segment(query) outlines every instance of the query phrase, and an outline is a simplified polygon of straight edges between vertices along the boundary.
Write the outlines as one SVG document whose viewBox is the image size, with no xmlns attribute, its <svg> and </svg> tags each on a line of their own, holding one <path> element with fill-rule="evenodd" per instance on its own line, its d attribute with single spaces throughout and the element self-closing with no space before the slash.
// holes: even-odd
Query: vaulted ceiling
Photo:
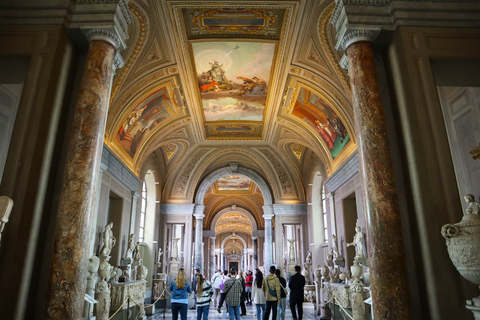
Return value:
<svg viewBox="0 0 480 320">
<path fill-rule="evenodd" d="M 105 137 L 105 143 L 139 176 L 146 161 L 154 164 L 161 179 L 161 202 L 192 203 L 195 192 L 205 176 L 234 162 L 259 174 L 269 185 L 275 203 L 305 203 L 307 189 L 312 171 L 319 171 L 326 177 L 335 171 L 356 149 L 348 78 L 339 63 L 341 56 L 333 47 L 335 32 L 328 22 L 333 10 L 333 1 L 299 1 L 295 0 L 273 1 L 208 1 L 167 0 L 157 1 L 135 0 L 128 4 L 135 21 L 129 27 L 128 49 L 121 53 L 126 65 L 115 74 Z M 232 204 L 247 208 L 260 222 L 263 197 L 253 182 L 240 191 L 221 189 L 222 181 L 213 184 L 205 198 L 206 211 L 217 212 Z M 212 216 L 204 220 L 206 224 L 211 222 Z"/>
</svg>

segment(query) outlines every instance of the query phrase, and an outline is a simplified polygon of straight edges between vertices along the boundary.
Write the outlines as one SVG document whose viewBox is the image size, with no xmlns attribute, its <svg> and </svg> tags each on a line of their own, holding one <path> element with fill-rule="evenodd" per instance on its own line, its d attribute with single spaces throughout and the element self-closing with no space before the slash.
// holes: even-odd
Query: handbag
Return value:
<svg viewBox="0 0 480 320">
<path fill-rule="evenodd" d="M 267 284 L 268 291 L 271 296 L 276 297 L 277 297 L 277 293 L 276 290 L 273 290 L 270 288 L 268 280 L 266 280 Z"/>
</svg>

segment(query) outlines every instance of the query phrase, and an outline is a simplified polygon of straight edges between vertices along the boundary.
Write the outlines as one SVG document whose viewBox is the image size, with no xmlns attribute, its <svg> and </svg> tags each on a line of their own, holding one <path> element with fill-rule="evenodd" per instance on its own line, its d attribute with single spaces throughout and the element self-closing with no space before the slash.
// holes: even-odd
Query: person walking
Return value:
<svg viewBox="0 0 480 320">
<path fill-rule="evenodd" d="M 292 315 L 294 320 L 303 320 L 303 305 L 304 297 L 305 277 L 301 273 L 301 267 L 297 265 L 295 268 L 295 274 L 291 278 L 289 283 L 290 295 L 290 307 Z M 299 308 L 298 309 L 298 319 L 297 315 L 295 307 Z"/>
<path fill-rule="evenodd" d="M 285 320 L 286 305 L 287 293 L 288 293 L 286 289 L 286 282 L 285 278 L 281 277 L 281 273 L 280 269 L 276 269 L 275 274 L 279 280 L 281 288 L 281 295 L 280 304 L 278 305 L 279 309 L 277 312 L 277 320 Z"/>
<path fill-rule="evenodd" d="M 247 271 L 246 284 L 245 283 L 246 299 L 246 305 L 252 305 L 252 286 L 253 280 L 252 271 Z"/>
<path fill-rule="evenodd" d="M 170 283 L 169 290 L 171 293 L 171 300 L 172 320 L 178 320 L 178 314 L 180 311 L 181 320 L 187 320 L 188 304 L 188 294 L 192 292 L 189 282 L 186 279 L 185 270 L 182 268 L 180 268 L 174 282 Z"/>
<path fill-rule="evenodd" d="M 220 298 L 219 303 L 217 307 L 217 312 L 220 313 L 221 313 L 221 307 L 223 306 L 223 302 L 225 301 L 224 284 L 231 278 L 228 276 L 228 272 L 229 271 L 225 270 L 224 271 L 220 285 Z M 227 308 L 228 310 L 228 307 Z"/>
<path fill-rule="evenodd" d="M 192 287 L 194 294 L 194 305 L 189 309 L 196 309 L 196 292 L 197 284 L 196 280 L 198 275 L 200 274 L 200 270 L 198 268 L 194 270 L 193 284 Z"/>
<path fill-rule="evenodd" d="M 265 277 L 263 281 L 262 290 L 264 291 L 266 298 L 266 309 L 265 314 L 263 320 L 268 320 L 270 315 L 270 310 L 272 313 L 272 320 L 276 320 L 277 316 L 277 307 L 280 302 L 281 293 L 280 290 L 280 284 L 279 280 L 275 275 L 276 268 L 273 264 L 269 269 L 270 274 Z"/>
<path fill-rule="evenodd" d="M 245 278 L 243 270 L 240 270 L 239 275 L 239 277 L 238 277 L 242 284 L 242 289 L 241 298 L 240 302 L 241 316 L 246 316 L 246 308 L 245 304 L 246 294 L 246 285 Z"/>
<path fill-rule="evenodd" d="M 215 274 L 213 276 L 211 280 L 211 282 L 213 289 L 213 298 L 214 308 L 216 308 L 220 297 L 220 284 L 222 280 L 222 274 L 221 270 L 217 270 Z"/>
<path fill-rule="evenodd" d="M 266 304 L 265 295 L 262 289 L 263 282 L 264 276 L 263 278 L 263 274 L 258 268 L 256 269 L 255 270 L 255 279 L 252 286 L 252 297 L 254 304 L 255 302 L 256 310 L 257 320 L 261 320 L 264 319 L 265 315 Z"/>
<path fill-rule="evenodd" d="M 196 289 L 197 303 L 197 320 L 201 320 L 203 314 L 203 320 L 208 320 L 209 311 L 211 299 L 213 293 L 213 289 L 210 282 L 207 279 L 206 281 L 201 273 L 196 278 L 197 285 Z"/>
<path fill-rule="evenodd" d="M 225 301 L 227 305 L 228 309 L 229 315 L 230 320 L 240 320 L 240 303 L 241 295 L 243 290 L 241 282 L 239 279 L 236 279 L 236 274 L 237 272 L 235 268 L 232 268 L 230 272 L 231 274 L 231 278 L 225 282 L 224 288 L 225 296 Z"/>
</svg>

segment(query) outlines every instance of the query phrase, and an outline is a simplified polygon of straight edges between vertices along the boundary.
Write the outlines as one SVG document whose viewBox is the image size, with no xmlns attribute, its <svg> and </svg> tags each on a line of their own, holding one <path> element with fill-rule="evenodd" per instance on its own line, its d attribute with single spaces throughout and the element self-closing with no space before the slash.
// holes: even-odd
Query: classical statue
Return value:
<svg viewBox="0 0 480 320">
<path fill-rule="evenodd" d="M 111 222 L 105 227 L 105 231 L 103 233 L 103 240 L 104 244 L 100 254 L 105 256 L 109 256 L 114 245 L 115 245 L 116 241 L 115 237 L 114 237 L 112 229 L 113 227 L 113 222 Z"/>
<path fill-rule="evenodd" d="M 312 256 L 310 251 L 307 251 L 306 264 L 311 264 L 312 262 Z"/>
<path fill-rule="evenodd" d="M 157 263 L 161 265 L 161 257 L 163 253 L 162 250 L 162 248 L 160 248 L 158 249 L 157 258 Z"/>
<path fill-rule="evenodd" d="M 133 252 L 135 247 L 135 243 L 134 240 L 135 234 L 130 234 L 128 241 L 128 245 L 126 254 L 125 259 L 130 260 L 134 259 L 133 258 Z"/>
<path fill-rule="evenodd" d="M 140 248 L 140 242 L 136 242 L 135 247 L 135 253 L 134 260 L 137 261 L 141 260 L 140 250 L 139 246 Z"/>
<path fill-rule="evenodd" d="M 359 227 L 357 223 L 356 229 L 355 227 L 356 232 L 352 243 L 347 243 L 347 247 L 354 246 L 355 248 L 355 260 L 362 259 L 365 257 L 363 251 L 363 234 L 361 231 L 360 225 Z"/>
<path fill-rule="evenodd" d="M 475 202 L 475 198 L 472 194 L 468 194 L 464 196 L 464 198 L 468 205 L 468 207 L 466 210 L 466 214 L 475 214 L 479 215 L 480 213 L 480 203 L 476 201 Z"/>
<path fill-rule="evenodd" d="M 334 260 L 338 260 L 342 258 L 339 253 L 338 249 L 338 245 L 337 240 L 335 234 L 332 234 L 332 250 L 333 258 Z"/>
</svg>

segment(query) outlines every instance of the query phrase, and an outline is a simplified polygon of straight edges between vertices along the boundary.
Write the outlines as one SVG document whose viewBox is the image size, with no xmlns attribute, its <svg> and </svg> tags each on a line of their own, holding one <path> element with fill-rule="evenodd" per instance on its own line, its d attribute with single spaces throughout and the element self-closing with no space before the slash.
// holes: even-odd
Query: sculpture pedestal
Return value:
<svg viewBox="0 0 480 320">
<path fill-rule="evenodd" d="M 327 302 L 335 295 L 335 304 L 342 306 L 345 309 L 351 309 L 354 320 L 361 320 L 368 319 L 365 310 L 364 302 L 362 302 L 371 296 L 368 291 L 363 289 L 359 290 L 358 285 L 352 286 L 336 283 L 324 283 L 326 297 L 324 298 Z M 357 292 L 362 290 L 364 292 Z"/>
<path fill-rule="evenodd" d="M 145 319 L 144 303 L 146 291 L 146 280 L 139 280 L 135 281 L 113 284 L 111 286 L 111 304 L 110 311 L 115 312 L 121 305 L 123 310 L 127 310 L 127 304 L 124 304 L 124 301 L 128 298 L 130 298 L 130 307 L 137 305 L 140 306 L 140 310 L 139 315 L 137 319 Z"/>
<path fill-rule="evenodd" d="M 169 276 L 176 276 L 178 272 L 179 268 L 179 261 L 175 259 L 173 261 L 172 259 L 169 265 L 170 269 L 169 274 Z"/>
</svg>

